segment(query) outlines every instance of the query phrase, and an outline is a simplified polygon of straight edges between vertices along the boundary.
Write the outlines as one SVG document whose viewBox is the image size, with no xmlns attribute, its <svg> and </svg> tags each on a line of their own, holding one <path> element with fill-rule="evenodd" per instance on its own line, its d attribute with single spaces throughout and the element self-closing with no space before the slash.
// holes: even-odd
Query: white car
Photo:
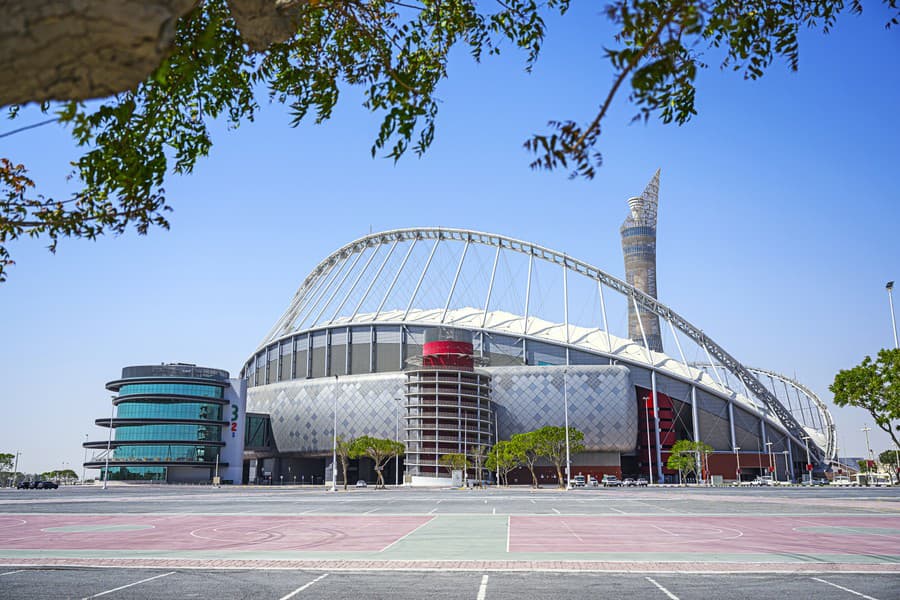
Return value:
<svg viewBox="0 0 900 600">
<path fill-rule="evenodd" d="M 358 480 L 356 483 L 356 487 L 359 488 L 366 488 L 367 486 L 367 482 L 364 480 Z"/>
</svg>

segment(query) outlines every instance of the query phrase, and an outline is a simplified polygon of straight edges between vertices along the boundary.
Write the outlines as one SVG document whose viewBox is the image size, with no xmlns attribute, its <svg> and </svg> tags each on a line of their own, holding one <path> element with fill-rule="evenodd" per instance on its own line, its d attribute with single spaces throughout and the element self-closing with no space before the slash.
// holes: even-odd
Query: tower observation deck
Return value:
<svg viewBox="0 0 900 600">
<path fill-rule="evenodd" d="M 656 263 L 656 231 L 660 170 L 657 170 L 641 195 L 628 200 L 630 212 L 620 229 L 627 282 L 655 299 L 657 298 Z M 628 317 L 629 326 L 628 333 L 630 338 L 639 344 L 644 345 L 644 339 L 650 351 L 663 352 L 659 318 L 655 313 L 643 309 L 636 311 L 634 305 L 629 304 Z"/>
</svg>

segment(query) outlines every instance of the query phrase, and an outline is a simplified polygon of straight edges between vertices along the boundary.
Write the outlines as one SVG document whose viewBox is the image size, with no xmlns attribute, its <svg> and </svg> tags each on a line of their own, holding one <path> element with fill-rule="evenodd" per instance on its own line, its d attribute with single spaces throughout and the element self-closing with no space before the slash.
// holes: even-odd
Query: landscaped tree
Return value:
<svg viewBox="0 0 900 600">
<path fill-rule="evenodd" d="M 839 406 L 852 406 L 862 408 L 869 412 L 877 426 L 889 434 L 895 444 L 900 444 L 897 433 L 900 429 L 900 349 L 882 349 L 874 362 L 868 355 L 859 365 L 848 370 L 842 370 L 835 377 L 828 389 L 834 394 L 833 403 Z"/>
<path fill-rule="evenodd" d="M 882 451 L 878 456 L 878 462 L 892 470 L 900 468 L 900 452 L 894 449 Z"/>
<path fill-rule="evenodd" d="M 0 453 L 0 472 L 10 471 L 14 463 L 15 455 L 10 453 Z"/>
<path fill-rule="evenodd" d="M 534 431 L 512 435 L 510 440 L 511 450 L 515 455 L 521 458 L 521 463 L 527 467 L 532 477 L 532 484 L 534 488 L 539 487 L 538 480 L 535 471 L 536 462 L 541 458 L 539 441 Z"/>
<path fill-rule="evenodd" d="M 524 456 L 517 451 L 517 447 L 511 441 L 498 441 L 492 448 L 488 454 L 485 465 L 490 471 L 498 473 L 498 484 L 509 485 L 508 480 L 508 473 L 520 466 L 524 463 Z"/>
<path fill-rule="evenodd" d="M 365 456 L 373 460 L 377 478 L 376 489 L 386 487 L 384 482 L 383 471 L 384 467 L 390 459 L 398 456 L 402 456 L 405 452 L 405 447 L 403 443 L 394 440 L 367 436 L 361 436 L 353 441 L 351 449 L 350 458 L 357 458 Z"/>
<path fill-rule="evenodd" d="M 353 450 L 353 445 L 355 441 L 353 438 L 346 439 L 342 436 L 337 436 L 336 445 L 336 453 L 342 469 L 344 490 L 346 491 L 348 487 L 347 473 L 349 464 Z"/>
<path fill-rule="evenodd" d="M 537 439 L 537 446 L 539 455 L 545 458 L 555 466 L 557 473 L 559 487 L 565 487 L 566 479 L 563 474 L 563 466 L 566 461 L 566 427 L 546 426 L 533 432 Z M 584 450 L 584 433 L 569 426 L 569 454 L 572 456 Z"/>
<path fill-rule="evenodd" d="M 464 454 L 460 453 L 450 453 L 441 455 L 438 460 L 439 464 L 447 469 L 448 475 L 452 475 L 453 470 L 467 470 L 470 465 L 468 460 Z"/>
<path fill-rule="evenodd" d="M 144 234 L 153 226 L 169 227 L 165 215 L 170 208 L 162 186 L 170 173 L 189 173 L 213 145 L 208 125 L 222 115 L 232 127 L 253 119 L 259 109 L 254 91 L 265 88 L 271 99 L 290 106 L 295 125 L 311 114 L 316 123 L 330 119 L 343 83 L 363 88 L 365 108 L 384 116 L 370 151 L 396 159 L 409 150 L 421 155 L 433 141 L 438 105 L 434 90 L 448 74 L 448 56 L 460 46 L 478 61 L 507 42 L 526 50 L 526 70 L 537 60 L 545 35 L 544 17 L 566 12 L 570 0 L 511 0 L 491 5 L 470 0 L 388 0 L 329 2 L 290 0 L 86 0 L 82 2 L 17 2 L 0 5 L 0 22 L 6 24 L 0 45 L 0 106 L 9 105 L 13 117 L 22 103 L 37 102 L 87 150 L 73 165 L 81 189 L 69 198 L 45 198 L 38 194 L 24 167 L 13 159 L 0 161 L 0 282 L 11 263 L 6 244 L 23 236 L 45 236 L 53 250 L 59 237 L 94 237 L 132 227 Z M 807 28 L 831 29 L 844 11 L 862 12 L 861 0 L 744 0 L 611 0 L 604 12 L 612 26 L 603 56 L 614 75 L 593 116 L 583 123 L 568 119 L 550 120 L 547 133 L 533 135 L 524 145 L 534 156 L 532 169 L 563 169 L 573 176 L 593 177 L 602 160 L 598 150 L 602 123 L 621 88 L 640 119 L 658 118 L 665 123 L 685 124 L 695 114 L 696 74 L 711 63 L 740 72 L 748 79 L 758 79 L 776 59 L 785 59 L 791 70 L 798 70 L 800 31 Z M 899 0 L 882 0 L 893 11 Z M 92 104 L 80 103 L 89 98 L 107 98 Z"/>
<path fill-rule="evenodd" d="M 697 468 L 698 456 L 705 456 L 714 451 L 713 447 L 701 441 L 679 440 L 672 446 L 669 457 L 666 463 L 668 469 L 679 471 L 679 482 L 683 483 L 688 474 L 692 473 L 697 474 Z"/>
<path fill-rule="evenodd" d="M 475 476 L 479 486 L 483 485 L 483 467 L 487 451 L 486 447 L 482 445 L 477 445 L 468 449 L 469 456 L 471 456 L 474 468 Z"/>
</svg>

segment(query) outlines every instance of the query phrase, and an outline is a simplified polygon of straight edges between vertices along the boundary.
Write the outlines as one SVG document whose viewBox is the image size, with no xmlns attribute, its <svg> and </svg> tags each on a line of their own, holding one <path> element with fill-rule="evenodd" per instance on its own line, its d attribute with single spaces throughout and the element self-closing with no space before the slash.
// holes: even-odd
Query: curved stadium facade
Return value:
<svg viewBox="0 0 900 600">
<path fill-rule="evenodd" d="M 807 448 L 815 465 L 834 456 L 834 428 L 827 410 L 805 387 L 768 371 L 746 367 L 695 326 L 656 299 L 655 256 L 657 174 L 642 196 L 628 201 L 633 211 L 622 230 L 624 250 L 640 245 L 641 257 L 626 256 L 626 282 L 587 263 L 533 243 L 471 230 L 435 228 L 403 229 L 369 235 L 344 246 L 324 259 L 303 282 L 286 311 L 245 364 L 240 375 L 248 380 L 248 411 L 270 414 L 273 447 L 254 452 L 249 478 L 297 476 L 316 482 L 330 466 L 333 436 L 369 435 L 405 441 L 407 459 L 389 467 L 386 479 L 425 485 L 446 476 L 437 465 L 440 455 L 451 452 L 471 454 L 474 448 L 547 425 L 563 425 L 567 410 L 570 425 L 584 432 L 585 451 L 573 458 L 573 474 L 645 475 L 654 481 L 673 480 L 674 474 L 663 467 L 672 446 L 679 439 L 701 440 L 714 448 L 704 472 L 731 480 L 769 473 L 780 479 L 795 479 L 807 471 Z M 454 340 L 468 342 L 467 349 L 444 352 L 429 350 L 429 343 Z M 627 331 L 617 335 L 609 331 L 613 322 L 628 323 Z M 540 474 L 548 483 L 555 480 L 555 470 L 546 467 Z M 363 464 L 356 476 L 366 478 Z"/>
</svg>

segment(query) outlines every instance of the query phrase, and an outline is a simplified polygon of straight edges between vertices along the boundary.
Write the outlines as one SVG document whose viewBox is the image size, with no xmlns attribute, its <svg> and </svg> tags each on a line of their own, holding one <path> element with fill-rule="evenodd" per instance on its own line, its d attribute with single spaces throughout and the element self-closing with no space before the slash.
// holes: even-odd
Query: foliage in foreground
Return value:
<svg viewBox="0 0 900 600">
<path fill-rule="evenodd" d="M 504 42 L 526 51 L 525 69 L 530 70 L 542 49 L 547 15 L 566 13 L 570 0 L 509 0 L 492 5 L 468 0 L 356 0 L 297 3 L 297 35 L 262 52 L 251 51 L 241 38 L 224 0 L 205 0 L 178 23 L 174 52 L 138 87 L 91 105 L 73 101 L 41 106 L 44 112 L 53 113 L 86 151 L 72 166 L 80 188 L 68 199 L 41 197 L 23 165 L 7 157 L 0 162 L 0 282 L 13 262 L 6 246 L 21 237 L 46 237 L 53 252 L 60 237 L 94 238 L 105 233 L 120 233 L 131 227 L 143 235 L 152 227 L 168 228 L 165 179 L 172 174 L 189 174 L 212 147 L 209 124 L 223 117 L 232 128 L 253 120 L 258 110 L 257 90 L 265 90 L 270 100 L 290 106 L 294 126 L 308 117 L 318 123 L 330 119 L 344 84 L 364 89 L 364 108 L 382 116 L 370 151 L 396 160 L 410 150 L 422 155 L 434 139 L 439 100 L 436 88 L 448 76 L 448 59 L 454 48 L 465 47 L 475 60 L 498 52 Z M 791 70 L 799 69 L 799 33 L 806 27 L 828 31 L 844 11 L 862 12 L 860 0 L 808 0 L 784 1 L 614 0 L 603 11 L 615 30 L 603 56 L 613 74 L 608 92 L 591 118 L 550 120 L 548 133 L 536 133 L 524 143 L 534 169 L 565 170 L 573 177 L 593 178 L 603 161 L 599 150 L 603 122 L 615 97 L 624 88 L 639 121 L 655 117 L 666 123 L 686 124 L 695 114 L 696 77 L 710 59 L 751 79 L 760 78 L 776 59 L 784 59 Z M 900 0 L 882 0 L 888 8 L 897 11 Z M 19 107 L 11 106 L 9 115 L 16 117 Z M 888 25 L 899 23 L 896 14 Z"/>
<path fill-rule="evenodd" d="M 835 405 L 843 407 L 850 406 L 861 408 L 869 412 L 877 426 L 890 435 L 895 445 L 900 445 L 897 433 L 900 429 L 900 349 L 881 349 L 875 360 L 868 356 L 857 366 L 847 370 L 839 371 L 829 389 L 834 395 L 833 400 Z"/>
</svg>

